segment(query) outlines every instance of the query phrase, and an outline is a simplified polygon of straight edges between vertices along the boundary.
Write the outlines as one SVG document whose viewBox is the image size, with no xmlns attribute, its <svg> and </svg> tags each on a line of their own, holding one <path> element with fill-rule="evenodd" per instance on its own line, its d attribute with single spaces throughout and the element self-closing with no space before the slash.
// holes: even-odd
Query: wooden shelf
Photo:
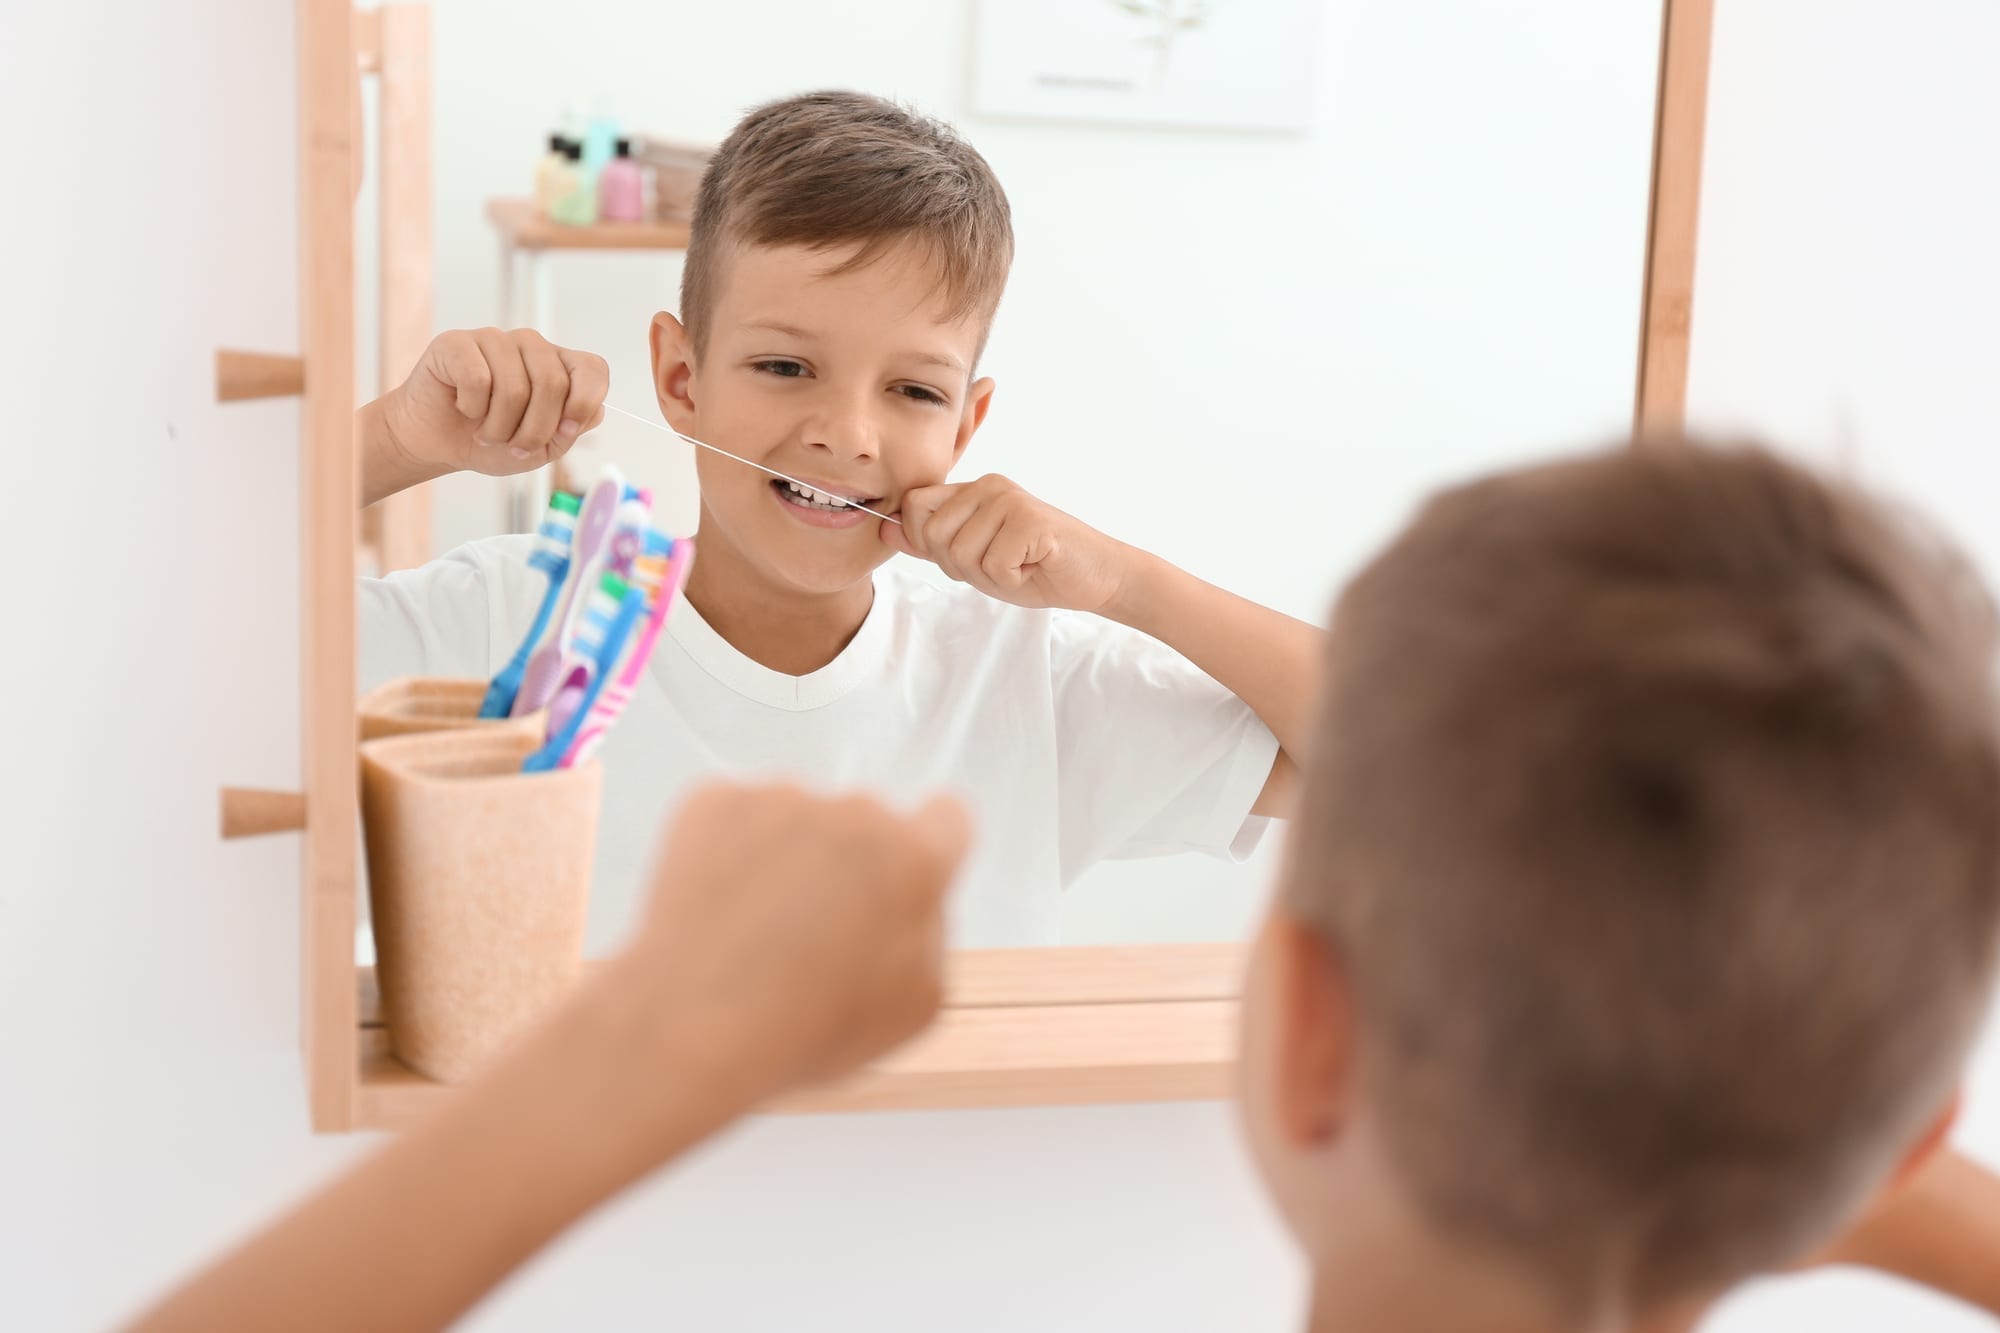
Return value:
<svg viewBox="0 0 2000 1333">
<path fill-rule="evenodd" d="M 1239 982 L 1246 946 L 1233 943 L 1115 948 L 966 951 L 952 956 L 946 1009 L 931 1029 L 904 1048 L 846 1081 L 788 1099 L 767 1109 L 774 1114 L 1215 1099 L 1228 1094 L 1235 1048 Z M 362 1023 L 355 1117 L 358 1128 L 398 1129 L 415 1122 L 450 1091 L 395 1060 L 382 1027 L 373 969 L 360 969 L 358 1007 Z"/>
<path fill-rule="evenodd" d="M 613 250 L 678 251 L 686 249 L 690 228 L 686 221 L 608 222 L 579 226 L 554 223 L 540 215 L 531 199 L 493 198 L 486 205 L 486 218 L 498 229 L 506 243 L 518 249 L 533 251 L 564 250 Z"/>
</svg>

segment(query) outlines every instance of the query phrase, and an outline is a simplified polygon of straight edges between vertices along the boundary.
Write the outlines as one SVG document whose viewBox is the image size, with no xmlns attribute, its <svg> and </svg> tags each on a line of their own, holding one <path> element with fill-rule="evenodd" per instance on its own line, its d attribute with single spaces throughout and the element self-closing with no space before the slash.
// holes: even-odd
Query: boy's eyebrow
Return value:
<svg viewBox="0 0 2000 1333">
<path fill-rule="evenodd" d="M 772 332 L 810 342 L 817 341 L 817 336 L 805 329 L 776 320 L 759 319 L 747 322 L 745 328 Z M 946 354 L 935 352 L 913 350 L 902 354 L 901 359 L 940 366 L 964 374 L 967 369 L 960 360 Z"/>
<path fill-rule="evenodd" d="M 808 341 L 814 340 L 815 336 L 807 330 L 775 320 L 756 320 L 748 323 L 743 327 L 773 332 Z"/>
<path fill-rule="evenodd" d="M 912 351 L 904 354 L 907 359 L 916 362 L 940 366 L 962 374 L 965 373 L 965 367 L 957 358 L 940 353 L 923 351 Z"/>
</svg>

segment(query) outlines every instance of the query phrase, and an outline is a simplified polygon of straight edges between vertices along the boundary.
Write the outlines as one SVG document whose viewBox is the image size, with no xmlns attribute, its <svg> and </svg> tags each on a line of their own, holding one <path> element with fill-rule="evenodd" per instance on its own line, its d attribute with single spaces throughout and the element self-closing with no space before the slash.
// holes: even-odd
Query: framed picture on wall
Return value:
<svg viewBox="0 0 2000 1333">
<path fill-rule="evenodd" d="M 1310 121 L 1321 0 L 980 0 L 974 34 L 974 110 L 989 115 L 1258 130 L 1303 130 Z"/>
</svg>

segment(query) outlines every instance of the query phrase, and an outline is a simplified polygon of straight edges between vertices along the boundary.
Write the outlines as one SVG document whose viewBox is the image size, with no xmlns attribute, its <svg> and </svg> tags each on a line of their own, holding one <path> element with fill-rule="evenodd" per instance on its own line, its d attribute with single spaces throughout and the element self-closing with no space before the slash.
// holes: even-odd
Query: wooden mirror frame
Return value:
<svg viewBox="0 0 2000 1333">
<path fill-rule="evenodd" d="M 384 384 L 400 379 L 430 338 L 429 12 L 419 3 L 356 11 L 349 0 L 298 0 L 301 355 L 217 351 L 219 399 L 301 395 L 302 792 L 223 790 L 223 837 L 301 831 L 302 1041 L 311 1123 L 317 1132 L 403 1127 L 422 1115 L 446 1091 L 395 1060 L 381 1026 L 372 970 L 354 963 L 357 915 L 356 626 L 359 477 L 355 441 L 354 184 L 360 165 L 357 70 L 380 78 Z M 958 951 L 951 955 L 946 1010 L 927 1034 L 855 1077 L 771 1108 L 783 1112 L 1037 1105 L 1225 1097 L 1232 1075 L 1244 943 L 1120 947 Z M 1640 431 L 1673 429 L 1683 420 L 1713 0 L 1664 0 L 1653 165 L 1634 421 Z"/>
</svg>

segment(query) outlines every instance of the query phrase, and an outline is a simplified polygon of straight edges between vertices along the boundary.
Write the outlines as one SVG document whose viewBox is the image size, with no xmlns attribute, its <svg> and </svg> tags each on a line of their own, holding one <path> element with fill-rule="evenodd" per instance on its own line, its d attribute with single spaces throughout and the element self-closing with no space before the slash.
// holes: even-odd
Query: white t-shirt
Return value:
<svg viewBox="0 0 2000 1333">
<path fill-rule="evenodd" d="M 1062 890 L 1098 860 L 1197 851 L 1239 859 L 1254 849 L 1268 821 L 1249 814 L 1277 756 L 1277 741 L 1247 705 L 1175 652 L 1146 636 L 1092 615 L 1017 609 L 964 586 L 932 584 L 899 558 L 875 573 L 876 600 L 860 630 L 834 662 L 804 677 L 787 676 L 752 661 L 724 641 L 685 600 L 675 607 L 644 677 L 600 750 L 604 787 L 588 948 L 595 954 L 618 942 L 636 912 L 664 813 L 691 783 L 713 776 L 785 778 L 818 788 L 864 788 L 899 801 L 952 789 L 974 810 L 978 840 L 953 902 L 953 943 L 964 948 L 1058 943 Z M 361 687 L 406 675 L 488 677 L 506 662 L 529 627 L 547 582 L 526 565 L 533 537 L 518 534 L 475 541 L 419 569 L 361 583 L 359 602 Z"/>
</svg>

